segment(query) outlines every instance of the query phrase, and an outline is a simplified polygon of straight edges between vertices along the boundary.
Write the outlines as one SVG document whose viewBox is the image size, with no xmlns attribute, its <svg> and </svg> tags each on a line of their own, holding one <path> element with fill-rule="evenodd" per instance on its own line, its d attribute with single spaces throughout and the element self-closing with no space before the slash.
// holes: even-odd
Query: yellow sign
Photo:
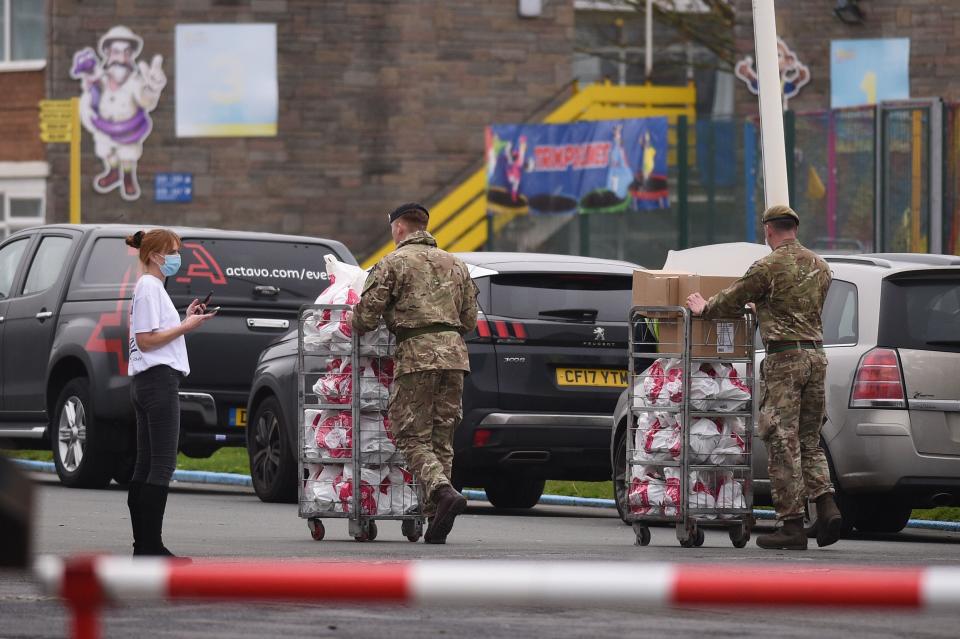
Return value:
<svg viewBox="0 0 960 639">
<path fill-rule="evenodd" d="M 556 382 L 558 386 L 582 386 L 623 388 L 628 385 L 629 372 L 621 369 L 594 369 L 572 368 L 556 368 Z"/>
<path fill-rule="evenodd" d="M 72 141 L 74 110 L 71 99 L 65 100 L 43 100 L 39 101 L 40 115 L 40 140 L 45 143 L 68 143 Z"/>
<path fill-rule="evenodd" d="M 67 143 L 71 142 L 71 135 L 69 132 L 65 133 L 51 133 L 41 132 L 40 138 L 43 143 Z"/>
<path fill-rule="evenodd" d="M 44 99 L 39 101 L 39 110 L 40 140 L 45 143 L 70 143 L 70 196 L 69 219 L 71 224 L 79 224 L 81 220 L 80 183 L 80 154 L 81 150 L 79 108 L 79 98 L 74 98 L 59 100 Z"/>
</svg>

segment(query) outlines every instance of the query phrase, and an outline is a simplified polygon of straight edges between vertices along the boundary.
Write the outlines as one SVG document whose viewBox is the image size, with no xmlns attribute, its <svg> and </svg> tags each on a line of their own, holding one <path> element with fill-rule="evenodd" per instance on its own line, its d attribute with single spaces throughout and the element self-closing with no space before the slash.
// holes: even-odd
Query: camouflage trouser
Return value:
<svg viewBox="0 0 960 639">
<path fill-rule="evenodd" d="M 462 398 L 465 372 L 457 370 L 434 370 L 408 373 L 400 376 L 395 381 L 389 407 L 389 414 L 393 434 L 398 448 L 405 457 L 409 468 L 421 484 L 426 501 L 423 511 L 429 517 L 436 511 L 431 498 L 437 488 L 450 482 L 453 458 L 453 435 L 462 418 Z"/>
<path fill-rule="evenodd" d="M 759 412 L 758 432 L 761 439 L 766 443 L 768 454 L 768 469 L 773 503 L 779 520 L 803 518 L 806 498 L 814 499 L 825 493 L 833 491 L 826 457 L 820 445 L 820 435 L 825 407 L 824 383 L 827 364 L 826 354 L 818 350 L 792 350 L 768 355 L 762 365 L 765 389 Z"/>
</svg>

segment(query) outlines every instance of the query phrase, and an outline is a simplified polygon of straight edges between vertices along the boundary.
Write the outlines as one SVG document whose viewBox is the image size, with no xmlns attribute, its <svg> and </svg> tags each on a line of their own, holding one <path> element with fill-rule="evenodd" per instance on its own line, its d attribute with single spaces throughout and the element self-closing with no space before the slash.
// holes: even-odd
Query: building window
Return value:
<svg viewBox="0 0 960 639">
<path fill-rule="evenodd" d="M 0 0 L 0 64 L 24 62 L 41 62 L 45 60 L 47 52 L 46 16 L 44 10 L 45 4 L 44 0 Z"/>
<path fill-rule="evenodd" d="M 33 189 L 16 188 L 21 185 L 0 180 L 0 240 L 21 229 L 43 224 L 45 216 L 45 199 L 43 193 Z"/>
</svg>

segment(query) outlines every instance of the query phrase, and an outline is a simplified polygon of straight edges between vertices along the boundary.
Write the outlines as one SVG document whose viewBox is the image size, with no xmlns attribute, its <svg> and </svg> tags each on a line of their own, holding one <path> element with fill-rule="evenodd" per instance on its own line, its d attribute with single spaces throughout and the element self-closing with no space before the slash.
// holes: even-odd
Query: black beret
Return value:
<svg viewBox="0 0 960 639">
<path fill-rule="evenodd" d="M 413 202 L 415 203 L 404 203 L 389 214 L 389 220 L 391 223 L 395 221 L 405 214 L 415 211 L 422 211 L 429 219 L 429 211 L 421 204 Z"/>
</svg>

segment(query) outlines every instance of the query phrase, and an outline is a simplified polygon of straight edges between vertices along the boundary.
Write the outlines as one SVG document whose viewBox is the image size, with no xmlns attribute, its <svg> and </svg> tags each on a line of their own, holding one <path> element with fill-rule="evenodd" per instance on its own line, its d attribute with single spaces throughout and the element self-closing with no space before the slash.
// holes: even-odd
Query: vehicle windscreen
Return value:
<svg viewBox="0 0 960 639">
<path fill-rule="evenodd" d="M 219 239 L 193 239 L 186 237 L 181 248 L 182 266 L 176 276 L 167 278 L 167 291 L 174 298 L 202 298 L 212 291 L 211 305 L 248 303 L 298 307 L 302 304 L 311 302 L 329 285 L 323 255 L 332 254 L 340 258 L 332 248 L 323 244 L 274 241 Z"/>
<path fill-rule="evenodd" d="M 491 277 L 490 312 L 495 315 L 521 319 L 536 319 L 549 321 L 616 322 L 626 322 L 632 293 L 632 276 L 621 275 L 555 273 L 525 273 L 521 274 L 502 274 Z"/>
<path fill-rule="evenodd" d="M 878 345 L 896 348 L 953 352 L 960 352 L 960 271 L 940 272 L 910 274 L 884 280 L 882 289 Z"/>
</svg>

